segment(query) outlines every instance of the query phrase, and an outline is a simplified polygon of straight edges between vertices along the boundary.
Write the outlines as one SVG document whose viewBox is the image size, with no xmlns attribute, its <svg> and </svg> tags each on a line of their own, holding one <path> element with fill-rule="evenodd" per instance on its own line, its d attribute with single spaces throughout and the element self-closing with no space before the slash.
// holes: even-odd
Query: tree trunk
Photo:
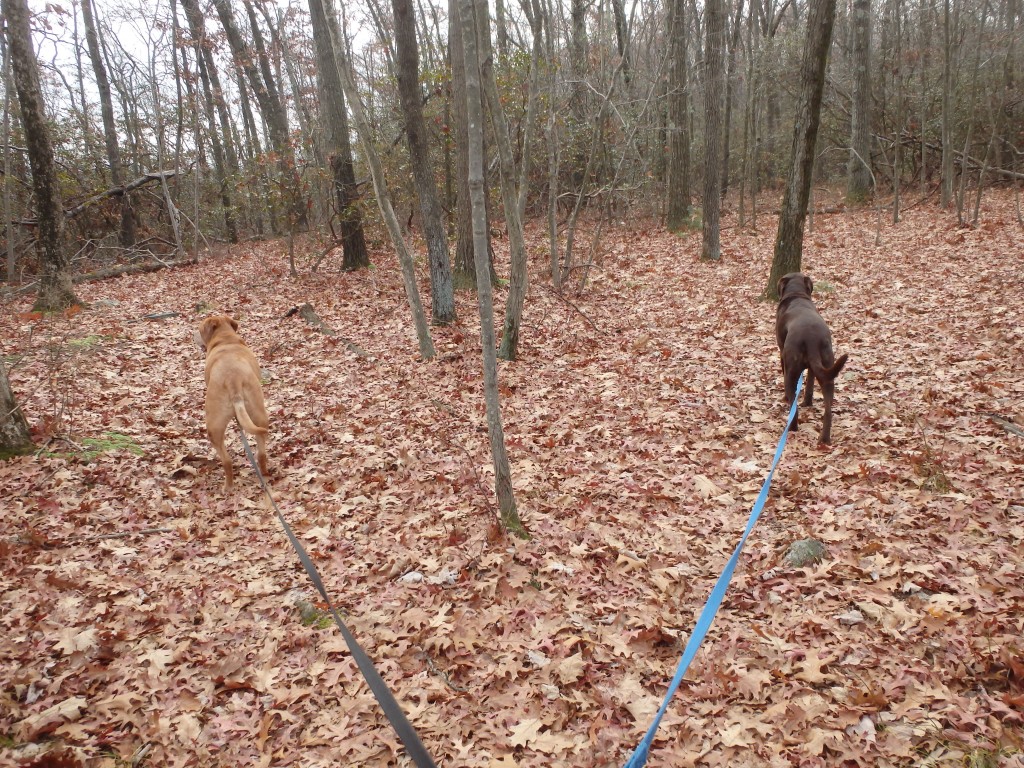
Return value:
<svg viewBox="0 0 1024 768">
<path fill-rule="evenodd" d="M 27 422 L 20 408 L 15 402 L 4 363 L 0 359 L 0 459 L 6 458 L 12 454 L 19 454 L 28 452 L 32 446 Z"/>
<path fill-rule="evenodd" d="M 396 54 L 396 72 L 399 93 L 405 124 L 405 131 L 427 247 L 432 290 L 432 319 L 436 325 L 448 325 L 456 319 L 450 259 L 444 217 L 430 162 L 429 146 L 422 105 L 414 11 L 411 0 L 392 0 Z"/>
<path fill-rule="evenodd" d="M 69 254 L 64 248 L 63 238 L 64 220 L 63 205 L 41 90 L 38 69 L 31 37 L 29 19 L 30 13 L 25 0 L 0 0 L 0 6 L 7 22 L 7 33 L 15 87 L 18 95 L 27 151 L 32 172 L 32 184 L 37 210 L 37 247 L 41 270 L 40 286 L 34 309 L 38 311 L 59 311 L 81 303 L 72 289 Z"/>
<path fill-rule="evenodd" d="M 728 62 L 726 67 L 723 129 L 722 144 L 723 142 L 722 157 L 721 196 L 724 201 L 728 192 L 730 181 L 731 126 L 734 95 L 734 86 L 737 63 L 737 51 L 741 46 L 743 23 L 743 14 L 744 0 L 738 0 L 735 17 L 733 23 L 727 57 Z"/>
<path fill-rule="evenodd" d="M 548 174 L 547 209 L 550 275 L 554 290 L 559 293 L 562 288 L 562 273 L 557 215 L 558 211 L 560 152 L 559 154 L 559 109 L 554 98 L 548 101 L 548 113 L 545 129 L 545 136 L 548 152 Z M 545 13 L 544 17 L 545 39 L 548 61 L 552 62 L 556 60 L 556 45 L 552 29 L 554 22 L 550 14 Z M 558 67 L 548 67 L 547 83 L 551 93 L 557 92 L 559 82 Z"/>
<path fill-rule="evenodd" d="M 666 226 L 669 231 L 679 231 L 690 225 L 690 136 L 688 124 L 687 39 L 686 0 L 668 0 L 669 51 L 668 56 L 668 109 L 666 135 L 668 163 Z"/>
<path fill-rule="evenodd" d="M 742 164 L 738 218 L 738 224 L 740 228 L 746 227 L 745 195 L 749 190 L 751 209 L 751 227 L 756 230 L 756 175 L 755 168 L 756 124 L 758 83 L 755 67 L 754 25 L 755 5 L 752 1 L 748 12 L 746 42 L 747 64 L 744 113 Z"/>
<path fill-rule="evenodd" d="M 452 129 L 456 151 L 456 199 L 455 214 L 456 248 L 454 271 L 454 283 L 462 287 L 469 285 L 475 286 L 476 278 L 473 244 L 472 211 L 468 182 L 469 174 L 468 147 L 468 118 L 466 109 L 465 70 L 464 49 L 458 15 L 458 0 L 449 0 L 449 52 L 452 83 Z"/>
<path fill-rule="evenodd" d="M 269 174 L 262 162 L 263 150 L 259 132 L 256 125 L 243 72 L 236 67 L 236 76 L 239 106 L 242 118 L 242 133 L 239 137 L 238 145 L 245 159 L 245 168 L 254 180 L 247 191 L 249 207 L 253 217 L 252 226 L 258 236 L 264 236 L 263 214 L 267 213 L 270 219 L 269 225 L 272 232 L 278 233 L 277 214 L 271 200 Z"/>
<path fill-rule="evenodd" d="M 81 6 L 89 55 L 93 68 L 100 100 L 107 158 L 110 169 L 111 181 L 114 186 L 123 185 L 123 174 L 110 86 L 100 47 L 96 23 L 93 15 L 92 0 L 82 0 Z M 129 248 L 133 246 L 135 241 L 135 222 L 129 194 L 123 194 L 121 198 L 121 214 L 120 243 L 122 247 Z"/>
<path fill-rule="evenodd" d="M 893 170 L 892 177 L 893 193 L 892 224 L 898 223 L 900 219 L 901 193 L 901 175 L 903 159 L 902 146 L 902 136 L 905 124 L 904 109 L 903 43 L 902 37 L 903 31 L 903 9 L 902 0 L 894 0 L 896 20 L 896 39 L 895 62 L 896 94 L 895 127 L 896 139 L 894 147 Z"/>
<path fill-rule="evenodd" d="M 702 227 L 703 238 L 701 259 L 705 261 L 717 261 L 721 259 L 720 230 L 722 151 L 722 107 L 725 30 L 725 0 L 707 0 L 705 4 L 705 27 L 706 35 L 705 58 L 705 158 Z"/>
<path fill-rule="evenodd" d="M 304 227 L 307 223 L 306 210 L 294 158 L 294 151 L 290 141 L 287 115 L 265 53 L 254 52 L 239 32 L 229 0 L 213 0 L 236 64 L 241 70 L 257 102 L 261 114 L 266 123 L 271 144 L 278 157 L 280 181 L 289 215 L 290 228 L 294 226 Z M 256 37 L 259 28 L 253 28 L 254 39 L 262 40 L 262 36 Z M 251 5 L 246 8 L 252 13 Z"/>
<path fill-rule="evenodd" d="M 348 116 L 338 66 L 338 60 L 332 41 L 331 24 L 337 24 L 334 7 L 330 0 L 309 0 L 317 64 L 317 74 L 321 103 L 321 121 L 326 133 L 343 244 L 342 270 L 354 270 L 368 267 L 370 262 L 366 244 L 349 133 Z"/>
<path fill-rule="evenodd" d="M 631 79 L 629 41 L 629 30 L 623 0 L 611 0 L 615 26 L 616 39 L 618 54 L 622 61 L 621 71 L 624 83 L 628 85 Z"/>
<path fill-rule="evenodd" d="M 591 71 L 589 65 L 589 42 L 586 25 L 587 10 L 590 4 L 589 0 L 570 0 L 571 26 L 569 37 L 569 87 L 568 128 L 566 132 L 571 180 L 574 192 L 582 188 L 585 182 L 581 175 L 581 170 L 585 164 L 589 148 L 586 144 L 586 137 L 589 133 L 589 118 L 587 80 Z"/>
<path fill-rule="evenodd" d="M 238 243 L 239 236 L 229 181 L 230 176 L 238 172 L 237 160 L 231 138 L 230 125 L 226 123 L 226 115 L 221 113 L 221 127 L 219 131 L 217 120 L 219 83 L 212 59 L 206 38 L 203 18 L 199 11 L 197 0 L 181 0 L 195 48 L 196 67 L 202 86 L 204 115 L 208 127 L 215 168 L 215 176 L 219 189 L 227 239 L 232 243 Z"/>
<path fill-rule="evenodd" d="M 943 0 L 943 23 L 942 27 L 943 39 L 942 97 L 941 110 L 941 143 L 942 147 L 941 164 L 941 182 L 940 203 L 943 208 L 948 207 L 953 198 L 954 184 L 954 159 L 955 149 L 952 144 L 953 78 L 953 34 L 950 5 L 950 0 Z"/>
<path fill-rule="evenodd" d="M 477 51 L 474 0 L 460 0 L 459 7 L 465 49 L 467 108 L 469 128 L 469 185 L 472 198 L 474 243 L 477 277 L 477 291 L 481 325 L 484 390 L 489 435 L 495 475 L 495 490 L 499 506 L 500 519 L 506 529 L 523 538 L 529 537 L 517 511 L 513 492 L 510 466 L 505 445 L 501 418 L 491 285 L 487 275 L 487 239 L 483 185 L 483 113 L 481 101 L 481 77 L 478 65 L 479 55 Z"/>
<path fill-rule="evenodd" d="M 476 289 L 476 275 L 472 223 L 472 211 L 468 180 L 468 119 L 466 107 L 465 80 L 465 58 L 457 0 L 449 0 L 449 52 L 452 77 L 452 128 L 456 150 L 456 196 L 455 213 L 456 251 L 452 282 L 460 288 Z M 486 169 L 484 173 L 485 215 L 488 220 L 488 262 L 489 278 L 492 284 L 497 284 L 497 276 L 493 264 L 493 250 L 490 237 L 489 212 L 490 207 Z M 484 140 L 484 157 L 487 152 L 485 135 Z"/>
<path fill-rule="evenodd" d="M 504 0 L 495 0 L 495 12 L 494 16 L 496 40 L 498 54 L 502 60 L 507 60 L 509 53 L 509 39 L 507 19 Z"/>
<path fill-rule="evenodd" d="M 781 208 L 771 272 L 764 296 L 777 301 L 777 283 L 782 276 L 790 272 L 800 271 L 804 225 L 811 186 L 816 144 L 827 63 L 835 16 L 836 0 L 811 0 L 807 26 L 807 35 L 802 58 L 799 83 L 799 99 L 791 155 L 791 168 Z"/>
<path fill-rule="evenodd" d="M 11 145 L 11 129 L 12 95 L 13 87 L 11 73 L 11 62 L 5 36 L 0 32 L 0 52 L 3 62 L 3 78 L 4 94 L 2 135 L 0 139 L 3 146 L 3 174 L 5 180 L 13 179 L 11 158 L 14 151 Z M 6 280 L 9 286 L 14 284 L 16 269 L 16 254 L 13 222 L 14 218 L 12 202 L 13 184 L 8 182 L 3 185 L 4 222 L 7 234 L 6 239 Z"/>
<path fill-rule="evenodd" d="M 435 351 L 416 282 L 414 261 L 404 241 L 400 225 L 392 205 L 384 174 L 383 167 L 373 141 L 373 132 L 358 92 L 353 74 L 344 52 L 343 42 L 335 34 L 341 31 L 332 26 L 332 40 L 342 84 L 356 127 L 366 161 L 369 167 L 379 208 L 400 263 L 405 291 L 411 310 L 421 357 L 425 360 L 434 359 Z"/>
<path fill-rule="evenodd" d="M 851 113 L 851 148 L 849 160 L 846 198 L 849 203 L 861 203 L 868 199 L 871 191 L 872 175 L 870 167 L 870 110 L 871 102 L 870 77 L 871 14 L 870 0 L 852 0 L 852 46 L 853 86 Z"/>
<path fill-rule="evenodd" d="M 498 357 L 507 360 L 516 360 L 523 307 L 528 286 L 527 265 L 527 254 L 522 221 L 519 215 L 519 198 L 516 183 L 517 177 L 509 130 L 494 75 L 489 26 L 483 25 L 474 46 L 479 56 L 479 76 L 487 103 L 499 156 L 500 173 L 499 179 L 511 254 L 509 293 L 507 298 L 502 339 Z M 477 19 L 486 19 L 486 4 L 477 11 Z M 468 42 L 466 48 L 467 67 L 471 65 Z"/>
</svg>

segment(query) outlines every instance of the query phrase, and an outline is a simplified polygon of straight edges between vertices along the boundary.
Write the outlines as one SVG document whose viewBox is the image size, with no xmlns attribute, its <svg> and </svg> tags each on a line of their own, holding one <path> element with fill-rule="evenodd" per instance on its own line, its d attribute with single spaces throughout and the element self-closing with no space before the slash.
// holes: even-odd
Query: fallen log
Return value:
<svg viewBox="0 0 1024 768">
<path fill-rule="evenodd" d="M 72 283 L 89 282 L 95 280 L 101 280 L 128 274 L 136 274 L 154 272 L 166 268 L 190 265 L 198 263 L 198 258 L 195 255 L 179 259 L 164 261 L 157 261 L 125 265 L 114 267 L 104 268 L 88 273 L 72 276 Z"/>
<path fill-rule="evenodd" d="M 172 170 L 150 172 L 123 186 L 112 188 L 94 195 L 77 205 L 65 211 L 65 218 L 73 218 L 90 207 L 110 197 L 122 196 L 148 184 L 176 176 L 177 172 Z"/>
</svg>

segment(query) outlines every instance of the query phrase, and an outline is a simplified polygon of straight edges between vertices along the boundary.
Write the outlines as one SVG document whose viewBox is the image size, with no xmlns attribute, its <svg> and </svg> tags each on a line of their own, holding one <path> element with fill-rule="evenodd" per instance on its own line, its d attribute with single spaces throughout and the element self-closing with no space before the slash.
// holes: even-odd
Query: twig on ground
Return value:
<svg viewBox="0 0 1024 768">
<path fill-rule="evenodd" d="M 1024 429 L 1017 426 L 1007 419 L 995 414 L 989 413 L 988 416 L 993 422 L 1007 431 L 1020 437 L 1024 437 Z"/>
</svg>

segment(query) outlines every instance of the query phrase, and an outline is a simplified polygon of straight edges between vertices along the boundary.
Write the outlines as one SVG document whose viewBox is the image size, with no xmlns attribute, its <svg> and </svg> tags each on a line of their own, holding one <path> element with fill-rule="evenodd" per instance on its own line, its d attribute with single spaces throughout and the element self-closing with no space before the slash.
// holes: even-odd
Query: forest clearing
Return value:
<svg viewBox="0 0 1024 768">
<path fill-rule="evenodd" d="M 287 242 L 275 240 L 222 247 L 196 265 L 76 285 L 88 309 L 45 317 L 31 312 L 32 295 L 12 300 L 0 318 L 1 351 L 39 452 L 0 463 L 4 532 L 0 542 L 0 764 L 67 749 L 65 766 L 409 765 L 297 560 L 230 430 L 237 485 L 229 495 L 203 426 L 203 355 L 192 335 L 208 313 L 230 313 L 261 363 L 271 422 L 269 444 L 273 497 L 309 550 L 330 591 L 439 766 L 620 766 L 628 758 L 659 704 L 700 608 L 743 529 L 785 423 L 772 303 L 760 300 L 770 266 L 774 221 L 766 214 L 755 233 L 725 212 L 721 263 L 700 262 L 700 231 L 669 235 L 651 221 L 624 222 L 605 234 L 584 292 L 556 294 L 542 278 L 530 283 L 518 361 L 500 363 L 502 411 L 515 491 L 530 540 L 503 535 L 497 523 L 481 382 L 479 320 L 473 292 L 457 293 L 457 323 L 432 329 L 438 357 L 421 361 L 396 261 L 387 247 L 375 247 L 369 271 L 287 274 Z M 716 622 L 662 723 L 649 758 L 651 766 L 1024 766 L 1024 436 L 1024 238 L 1011 193 L 989 193 L 976 229 L 927 204 L 905 209 L 897 226 L 869 208 L 813 217 L 804 242 L 803 269 L 815 280 L 815 300 L 848 364 L 837 381 L 832 447 L 817 446 L 820 404 L 804 409 Z M 797 569 L 784 561 L 789 544 L 807 537 L 827 545 L 823 561 Z M 530 229 L 531 276 L 543 270 L 544 234 Z M 333 336 L 288 311 L 309 302 Z M 507 241 L 495 240 L 497 265 L 507 265 Z"/>
</svg>

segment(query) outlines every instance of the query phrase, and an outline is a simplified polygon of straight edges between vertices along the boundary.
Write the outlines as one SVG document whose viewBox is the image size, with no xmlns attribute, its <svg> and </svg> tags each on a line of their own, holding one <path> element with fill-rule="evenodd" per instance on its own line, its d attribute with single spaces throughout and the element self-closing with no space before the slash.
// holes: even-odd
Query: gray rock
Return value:
<svg viewBox="0 0 1024 768">
<path fill-rule="evenodd" d="M 792 543 L 789 548 L 785 557 L 786 563 L 792 567 L 799 568 L 818 563 L 827 556 L 827 548 L 820 542 L 813 539 L 804 539 Z"/>
</svg>

